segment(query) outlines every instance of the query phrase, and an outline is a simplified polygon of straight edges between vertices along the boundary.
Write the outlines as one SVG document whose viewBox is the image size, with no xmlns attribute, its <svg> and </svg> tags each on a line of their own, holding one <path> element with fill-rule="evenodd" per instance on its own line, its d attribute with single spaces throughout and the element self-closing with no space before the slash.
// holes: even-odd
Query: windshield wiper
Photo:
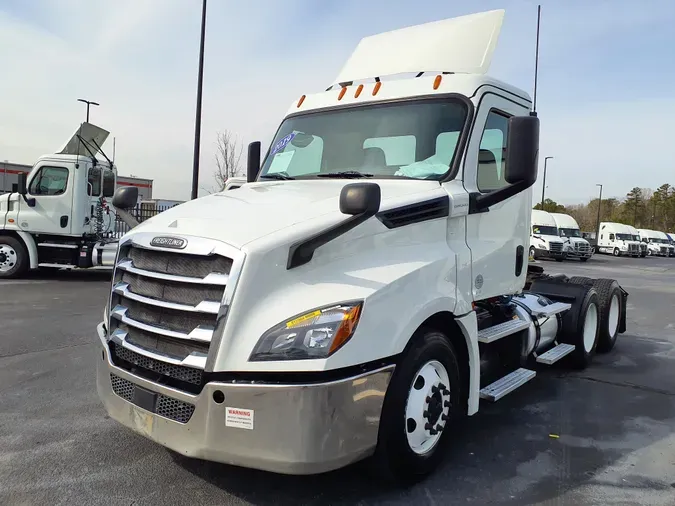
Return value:
<svg viewBox="0 0 675 506">
<path fill-rule="evenodd" d="M 317 174 L 317 177 L 334 178 L 347 178 L 345 179 L 354 178 L 364 178 L 373 177 L 373 174 L 366 173 L 362 173 L 358 171 L 349 170 L 351 171 L 347 171 L 331 172 L 327 173 Z"/>
<path fill-rule="evenodd" d="M 271 173 L 265 174 L 260 176 L 260 179 L 264 179 L 285 180 L 294 180 L 295 178 L 289 175 L 285 172 L 274 172 L 276 173 Z"/>
</svg>

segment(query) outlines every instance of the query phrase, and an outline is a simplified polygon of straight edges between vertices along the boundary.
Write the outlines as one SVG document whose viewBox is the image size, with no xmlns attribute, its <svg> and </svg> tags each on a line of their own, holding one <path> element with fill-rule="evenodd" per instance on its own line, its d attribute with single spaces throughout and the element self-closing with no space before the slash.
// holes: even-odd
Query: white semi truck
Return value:
<svg viewBox="0 0 675 506">
<path fill-rule="evenodd" d="M 113 232 L 117 213 L 106 199 L 112 199 L 115 191 L 117 169 L 101 148 L 110 133 L 90 123 L 83 123 L 68 142 L 55 154 L 41 156 L 28 174 L 19 174 L 18 191 L 0 195 L 0 279 L 19 277 L 29 270 L 41 267 L 76 267 L 85 268 L 113 264 L 117 247 Z"/>
<path fill-rule="evenodd" d="M 583 238 L 578 224 L 572 216 L 561 213 L 550 213 L 555 223 L 560 236 L 564 242 L 564 249 L 567 258 L 577 258 L 583 262 L 587 261 L 593 255 L 593 251 L 589 242 Z"/>
<path fill-rule="evenodd" d="M 658 256 L 675 256 L 675 247 L 670 244 L 670 239 L 666 233 L 659 231 L 648 229 L 637 229 L 642 242 L 646 243 L 648 248 L 648 254 Z"/>
<path fill-rule="evenodd" d="M 560 237 L 556 222 L 551 214 L 545 211 L 539 210 L 531 210 L 531 221 L 529 255 L 535 259 L 542 258 L 552 258 L 557 261 L 562 262 L 567 257 L 567 253 L 564 242 Z"/>
<path fill-rule="evenodd" d="M 627 225 L 628 230 L 631 235 L 632 240 L 639 243 L 640 247 L 640 257 L 645 258 L 648 254 L 648 248 L 647 243 L 641 241 L 640 237 L 639 232 L 636 228 L 631 225 Z"/>
<path fill-rule="evenodd" d="M 482 402 L 496 401 L 535 377 L 537 368 L 563 359 L 572 367 L 586 368 L 597 351 L 609 351 L 625 328 L 627 293 L 612 279 L 550 277 L 528 262 L 531 192 L 537 173 L 539 122 L 527 92 L 485 76 L 503 19 L 503 11 L 493 11 L 394 31 L 363 39 L 328 91 L 300 96 L 283 120 L 261 165 L 259 141 L 249 145 L 246 185 L 179 205 L 137 226 L 120 240 L 108 304 L 98 328 L 97 389 L 109 416 L 131 429 L 186 456 L 289 474 L 321 473 L 370 457 L 378 470 L 399 480 L 413 480 L 432 471 L 457 435 L 452 428 L 460 417 L 476 415 Z M 117 191 L 114 204 L 124 210 L 136 200 L 132 187 Z M 418 77 L 386 80 L 381 77 L 404 73 Z"/>
<path fill-rule="evenodd" d="M 611 254 L 616 257 L 625 256 L 639 257 L 641 251 L 639 242 L 633 239 L 632 231 L 629 226 L 621 223 L 609 222 L 601 222 L 599 228 L 600 235 L 597 240 L 597 251 L 601 253 Z"/>
</svg>

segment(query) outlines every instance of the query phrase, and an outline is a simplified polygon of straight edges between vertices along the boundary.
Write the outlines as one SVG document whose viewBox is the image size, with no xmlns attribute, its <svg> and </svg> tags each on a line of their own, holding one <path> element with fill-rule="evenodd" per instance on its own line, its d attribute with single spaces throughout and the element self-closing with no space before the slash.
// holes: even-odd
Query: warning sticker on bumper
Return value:
<svg viewBox="0 0 675 506">
<path fill-rule="evenodd" d="M 230 407 L 226 407 L 226 416 L 225 423 L 227 427 L 241 428 L 244 429 L 253 430 L 254 426 L 254 410 Z"/>
</svg>

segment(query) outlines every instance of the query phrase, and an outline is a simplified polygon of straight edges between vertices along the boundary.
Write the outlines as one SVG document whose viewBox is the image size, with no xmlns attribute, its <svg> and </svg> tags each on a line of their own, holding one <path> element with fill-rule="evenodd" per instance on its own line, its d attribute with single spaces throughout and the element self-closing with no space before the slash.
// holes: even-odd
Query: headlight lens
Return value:
<svg viewBox="0 0 675 506">
<path fill-rule="evenodd" d="M 333 354 L 351 338 L 359 321 L 363 302 L 357 301 L 337 304 L 313 310 L 288 320 L 270 329 L 261 337 L 249 359 L 251 361 L 294 360 L 325 358 Z"/>
</svg>

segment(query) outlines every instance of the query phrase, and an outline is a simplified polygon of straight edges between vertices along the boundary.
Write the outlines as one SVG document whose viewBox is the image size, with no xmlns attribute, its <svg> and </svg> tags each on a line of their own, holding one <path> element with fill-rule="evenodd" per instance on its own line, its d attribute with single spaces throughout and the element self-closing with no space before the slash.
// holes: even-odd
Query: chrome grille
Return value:
<svg viewBox="0 0 675 506">
<path fill-rule="evenodd" d="M 666 254 L 668 253 L 668 248 L 664 246 L 660 246 L 660 253 L 665 255 Z"/>
<path fill-rule="evenodd" d="M 578 243 L 575 243 L 575 250 L 580 253 L 586 253 L 590 252 L 590 245 L 587 243 L 576 242 Z"/>
<path fill-rule="evenodd" d="M 152 412 L 158 415 L 175 421 L 184 424 L 188 422 L 195 410 L 195 406 L 180 400 L 160 394 L 156 394 L 156 400 Z M 136 388 L 135 384 L 121 377 L 111 374 L 110 376 L 112 389 L 115 394 L 129 402 L 134 403 L 134 396 Z"/>
<path fill-rule="evenodd" d="M 115 268 L 110 303 L 109 334 L 112 355 L 117 366 L 125 368 L 150 380 L 166 384 L 165 377 L 201 386 L 202 376 L 217 325 L 223 325 L 243 261 L 243 253 L 217 241 L 201 238 L 187 238 L 185 250 L 154 249 L 149 245 L 154 234 L 139 233 L 120 245 Z"/>
<path fill-rule="evenodd" d="M 550 244 L 549 242 L 550 251 L 553 252 L 562 252 L 563 248 L 563 244 L 558 242 L 551 242 Z"/>
</svg>

